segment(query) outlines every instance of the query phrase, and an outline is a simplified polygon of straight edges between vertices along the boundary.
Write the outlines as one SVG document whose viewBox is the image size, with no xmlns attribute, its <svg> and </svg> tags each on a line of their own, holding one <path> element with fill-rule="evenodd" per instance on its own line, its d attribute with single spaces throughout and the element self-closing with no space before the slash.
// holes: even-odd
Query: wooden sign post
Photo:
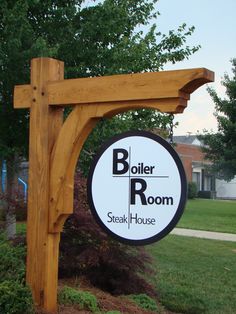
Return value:
<svg viewBox="0 0 236 314">
<path fill-rule="evenodd" d="M 27 282 L 31 288 L 35 304 L 52 313 L 57 312 L 58 258 L 60 235 L 65 220 L 73 211 L 73 204 L 74 174 L 77 161 L 83 144 L 98 120 L 103 117 L 109 117 L 131 109 L 150 108 L 169 113 L 182 113 L 186 106 L 192 92 L 202 85 L 214 81 L 214 73 L 204 68 L 170 71 L 88 78 L 70 79 L 64 80 L 64 62 L 49 58 L 38 58 L 31 61 L 31 83 L 27 85 L 15 86 L 14 97 L 14 105 L 15 109 L 30 108 L 30 133 L 29 166 L 28 212 L 27 231 Z M 73 110 L 63 124 L 63 110 L 64 106 L 73 106 Z"/>
</svg>

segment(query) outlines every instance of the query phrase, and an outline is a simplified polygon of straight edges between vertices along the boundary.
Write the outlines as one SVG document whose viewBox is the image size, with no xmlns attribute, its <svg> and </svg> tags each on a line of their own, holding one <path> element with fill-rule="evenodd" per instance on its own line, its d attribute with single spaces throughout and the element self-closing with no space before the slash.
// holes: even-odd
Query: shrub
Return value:
<svg viewBox="0 0 236 314">
<path fill-rule="evenodd" d="M 215 199 L 216 195 L 216 192 L 214 191 L 200 191 L 198 192 L 198 196 L 199 198 L 210 199 Z"/>
<path fill-rule="evenodd" d="M 25 285 L 25 247 L 22 243 L 22 238 L 15 238 L 13 243 L 7 242 L 3 234 L 4 233 L 0 233 L 0 298 L 0 313 L 9 314 L 15 314 L 33 313 L 33 306 L 32 297 L 29 289 Z M 11 245 L 14 244 L 15 246 Z"/>
<path fill-rule="evenodd" d="M 33 306 L 32 297 L 30 291 L 27 287 L 13 279 L 11 280 L 7 280 L 0 282 L 0 313 L 9 314 L 20 314 L 33 313 Z"/>
<path fill-rule="evenodd" d="M 59 302 L 60 303 L 66 305 L 71 305 L 78 304 L 81 309 L 84 310 L 89 310 L 93 312 L 97 311 L 98 309 L 97 300 L 95 296 L 89 292 L 76 290 L 76 289 L 66 286 L 64 286 L 60 291 L 58 296 Z"/>
<path fill-rule="evenodd" d="M 140 294 L 138 295 L 134 295 L 130 296 L 133 301 L 140 307 L 146 310 L 155 311 L 155 312 L 159 310 L 158 309 L 156 302 L 151 298 L 148 295 L 144 294 Z"/>
<path fill-rule="evenodd" d="M 121 312 L 119 311 L 109 311 L 104 314 L 121 314 Z"/>
<path fill-rule="evenodd" d="M 86 180 L 77 173 L 75 180 L 74 214 L 66 221 L 61 237 L 59 269 L 59 277 L 71 277 L 75 275 L 83 274 L 89 279 L 91 283 L 98 287 L 115 295 L 124 294 L 133 294 L 142 293 L 147 291 L 152 295 L 156 294 L 154 289 L 144 278 L 140 273 L 151 273 L 151 259 L 143 247 L 131 247 L 120 243 L 112 239 L 106 234 L 101 229 L 96 223 L 93 218 L 87 203 Z"/>
<path fill-rule="evenodd" d="M 193 199 L 197 197 L 197 184 L 194 182 L 188 182 L 188 199 Z"/>
<path fill-rule="evenodd" d="M 17 245 L 14 247 L 9 243 L 5 240 L 4 236 L 1 233 L 0 238 L 0 282 L 2 281 L 9 280 L 13 280 L 21 282 L 24 282 L 25 274 L 25 261 L 24 263 L 26 251 L 24 246 L 22 245 Z"/>
</svg>

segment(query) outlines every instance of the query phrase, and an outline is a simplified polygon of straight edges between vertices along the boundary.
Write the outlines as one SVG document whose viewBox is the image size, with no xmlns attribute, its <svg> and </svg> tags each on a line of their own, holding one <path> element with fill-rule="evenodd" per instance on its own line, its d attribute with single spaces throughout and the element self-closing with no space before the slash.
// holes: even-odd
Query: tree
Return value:
<svg viewBox="0 0 236 314">
<path fill-rule="evenodd" d="M 219 177 L 229 181 L 235 177 L 236 173 L 236 59 L 231 59 L 232 65 L 233 78 L 230 78 L 228 74 L 224 74 L 224 79 L 221 84 L 226 88 L 226 92 L 227 98 L 221 98 L 217 95 L 216 91 L 211 88 L 208 89 L 209 93 L 215 104 L 215 115 L 217 119 L 218 125 L 218 132 L 214 134 L 209 132 L 199 137 L 204 143 L 203 149 L 206 154 L 206 158 L 212 161 L 212 169 Z"/>
<path fill-rule="evenodd" d="M 155 24 L 149 25 L 151 20 L 157 18 L 159 13 L 154 11 L 156 0 L 105 0 L 86 7 L 86 0 L 1 0 L 0 5 L 0 136 L 0 158 L 7 160 L 8 180 L 8 194 L 11 198 L 14 193 L 12 189 L 14 174 L 22 157 L 27 157 L 28 145 L 28 125 L 29 115 L 28 111 L 13 109 L 13 85 L 26 83 L 29 78 L 29 62 L 31 58 L 44 56 L 57 58 L 66 62 L 66 78 L 97 76 L 148 71 L 157 71 L 163 68 L 164 63 L 182 61 L 200 48 L 198 46 L 191 48 L 185 44 L 188 37 L 194 32 L 194 27 L 188 28 L 183 24 L 175 31 L 170 31 L 168 35 L 159 33 Z M 10 225 L 15 219 L 8 205 L 7 211 Z M 149 30 L 145 33 L 138 28 L 145 25 L 149 26 Z M 152 117 L 157 118 L 156 112 Z"/>
</svg>

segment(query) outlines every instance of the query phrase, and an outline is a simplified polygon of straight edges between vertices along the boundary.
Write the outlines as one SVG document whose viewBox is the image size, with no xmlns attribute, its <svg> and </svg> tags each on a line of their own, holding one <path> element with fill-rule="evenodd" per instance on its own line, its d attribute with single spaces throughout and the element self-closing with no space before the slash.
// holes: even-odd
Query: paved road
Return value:
<svg viewBox="0 0 236 314">
<path fill-rule="evenodd" d="M 229 241 L 236 242 L 236 234 L 225 233 L 215 232 L 205 231 L 189 229 L 180 228 L 176 228 L 172 230 L 171 234 L 178 235 L 193 237 L 209 239 L 220 240 L 225 241 Z"/>
</svg>

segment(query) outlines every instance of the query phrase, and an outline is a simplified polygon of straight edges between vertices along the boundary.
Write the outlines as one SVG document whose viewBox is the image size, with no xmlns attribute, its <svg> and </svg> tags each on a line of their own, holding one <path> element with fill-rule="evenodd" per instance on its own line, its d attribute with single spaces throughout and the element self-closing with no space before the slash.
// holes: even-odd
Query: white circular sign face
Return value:
<svg viewBox="0 0 236 314">
<path fill-rule="evenodd" d="M 181 216 L 185 205 L 187 187 L 185 173 L 180 158 L 170 144 L 160 137 L 151 133 L 142 131 L 130 131 L 114 137 L 107 142 L 95 158 L 89 173 L 88 184 L 88 198 L 91 210 L 100 226 L 111 235 L 122 242 L 137 245 L 141 245 L 154 242 L 162 238 L 166 235 L 174 228 Z"/>
</svg>

